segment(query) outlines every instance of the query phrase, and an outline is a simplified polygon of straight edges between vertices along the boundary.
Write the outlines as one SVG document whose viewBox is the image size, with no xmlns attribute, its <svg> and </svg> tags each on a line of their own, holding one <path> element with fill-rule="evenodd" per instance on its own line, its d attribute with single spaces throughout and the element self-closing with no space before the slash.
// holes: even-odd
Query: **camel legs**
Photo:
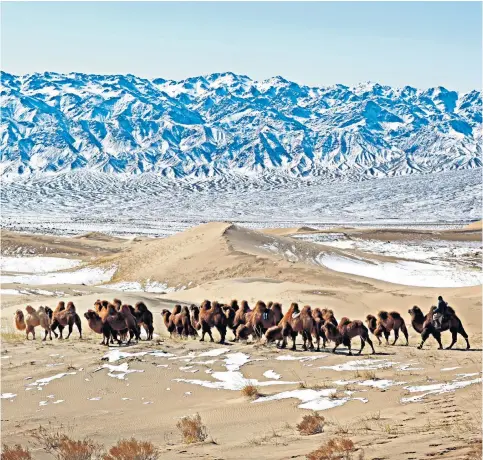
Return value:
<svg viewBox="0 0 483 460">
<path fill-rule="evenodd" d="M 73 330 L 73 325 L 70 321 L 69 323 L 68 326 L 68 334 L 66 338 L 66 339 L 70 339 L 69 338 Z"/>
<path fill-rule="evenodd" d="M 375 354 L 375 349 L 374 349 L 372 340 L 368 337 L 366 337 L 365 340 L 370 346 L 372 350 L 372 354 Z"/>
<path fill-rule="evenodd" d="M 216 326 L 217 329 L 221 337 L 219 343 L 221 344 L 225 343 L 226 331 L 226 326 Z"/>
<path fill-rule="evenodd" d="M 292 340 L 293 344 L 291 349 L 292 351 L 296 351 L 296 340 L 297 334 L 296 332 L 292 332 L 291 337 L 292 335 Z"/>
<path fill-rule="evenodd" d="M 78 330 L 80 337 L 81 340 L 82 338 L 82 329 L 81 320 L 79 316 L 76 316 L 74 320 L 76 326 Z"/>
<path fill-rule="evenodd" d="M 420 344 L 417 349 L 422 349 L 423 345 L 429 336 L 431 335 L 435 338 L 439 345 L 439 349 L 443 349 L 443 347 L 441 341 L 441 333 L 438 331 L 433 329 L 433 328 L 427 327 L 429 328 L 424 329 L 422 333 L 421 334 L 421 339 L 422 339 Z"/>
<path fill-rule="evenodd" d="M 399 329 L 395 328 L 397 329 L 394 329 L 394 333 L 395 337 L 393 342 L 392 345 L 395 345 L 399 337 Z"/>
<path fill-rule="evenodd" d="M 356 354 L 361 355 L 362 351 L 364 348 L 365 344 L 365 340 L 361 337 L 361 347 L 358 353 Z M 350 344 L 349 346 L 349 351 L 350 349 Z"/>
<path fill-rule="evenodd" d="M 405 324 L 402 324 L 401 326 L 401 330 L 406 340 L 406 345 L 409 345 L 408 334 L 408 332 Z"/>
<path fill-rule="evenodd" d="M 200 340 L 200 341 L 204 341 L 205 332 L 206 334 L 207 332 L 210 337 L 210 342 L 214 342 L 214 340 L 211 332 L 211 328 L 208 326 L 204 324 L 202 324 L 202 336 Z"/>
</svg>

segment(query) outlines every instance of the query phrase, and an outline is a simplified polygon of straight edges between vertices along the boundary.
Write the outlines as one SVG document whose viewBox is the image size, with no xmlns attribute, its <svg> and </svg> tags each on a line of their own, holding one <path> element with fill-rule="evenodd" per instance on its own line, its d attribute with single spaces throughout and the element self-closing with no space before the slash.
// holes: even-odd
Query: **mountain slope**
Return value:
<svg viewBox="0 0 483 460">
<path fill-rule="evenodd" d="M 369 83 L 350 88 L 342 85 L 320 88 L 302 86 L 278 76 L 258 83 L 245 76 L 228 73 L 196 77 L 178 82 L 159 79 L 148 80 L 129 75 L 99 75 L 46 73 L 17 76 L 1 72 L 1 109 L 0 138 L 1 170 L 4 179 L 14 179 L 38 173 L 55 173 L 86 169 L 110 173 L 140 174 L 149 171 L 172 179 L 184 177 L 194 181 L 211 177 L 244 176 L 270 171 L 282 177 L 322 176 L 329 179 L 345 178 L 358 179 L 481 167 L 481 93 L 477 91 L 462 94 L 439 87 L 422 91 L 411 87 L 395 88 Z"/>
</svg>

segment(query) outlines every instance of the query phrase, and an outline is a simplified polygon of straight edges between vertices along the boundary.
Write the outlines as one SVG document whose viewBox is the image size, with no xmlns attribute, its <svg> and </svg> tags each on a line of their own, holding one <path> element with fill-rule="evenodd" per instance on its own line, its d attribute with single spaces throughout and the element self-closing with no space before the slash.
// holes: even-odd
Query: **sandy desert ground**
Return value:
<svg viewBox="0 0 483 460">
<path fill-rule="evenodd" d="M 332 437 L 344 436 L 352 439 L 365 459 L 472 459 L 481 443 L 481 352 L 482 330 L 481 281 L 481 222 L 458 230 L 439 231 L 343 228 L 320 231 L 305 228 L 250 230 L 226 223 L 209 223 L 163 239 L 139 238 L 124 239 L 92 233 L 80 237 L 40 236 L 2 231 L 2 357 L 2 442 L 30 444 L 29 432 L 42 425 L 63 426 L 73 438 L 88 436 L 108 446 L 130 435 L 153 442 L 161 448 L 163 459 L 201 458 L 220 459 L 301 459 Z M 230 332 L 226 344 L 169 338 L 159 312 L 177 303 L 198 304 L 205 298 L 228 302 L 234 298 L 254 304 L 258 299 L 280 301 L 286 311 L 291 302 L 333 309 L 337 318 L 362 319 L 381 310 L 399 310 L 410 328 L 409 347 L 401 338 L 396 346 L 377 345 L 374 357 L 365 349 L 361 357 L 347 355 L 347 350 L 307 352 L 284 350 L 253 343 L 234 343 Z M 93 306 L 95 299 L 117 297 L 131 304 L 143 299 L 155 316 L 155 340 L 122 347 L 99 345 L 101 337 L 89 330 L 83 317 L 83 340 L 75 329 L 70 339 L 41 342 L 38 328 L 36 342 L 24 340 L 24 334 L 13 331 L 13 313 L 26 305 L 54 307 L 59 299 L 72 300 L 81 314 Z M 410 326 L 408 309 L 417 304 L 426 312 L 440 294 L 455 308 L 469 335 L 472 349 L 467 351 L 461 336 L 453 350 L 439 350 L 431 337 L 422 350 L 416 349 L 421 337 Z M 209 433 L 206 442 L 184 445 L 175 426 L 180 418 L 199 413 Z M 324 433 L 303 437 L 295 426 L 314 409 L 326 418 Z M 411 246 L 406 255 L 386 253 L 375 243 Z M 246 399 L 240 391 L 248 382 L 257 386 L 260 396 Z M 34 447 L 34 458 L 51 458 Z M 443 345 L 450 344 L 450 333 L 443 333 Z"/>
</svg>

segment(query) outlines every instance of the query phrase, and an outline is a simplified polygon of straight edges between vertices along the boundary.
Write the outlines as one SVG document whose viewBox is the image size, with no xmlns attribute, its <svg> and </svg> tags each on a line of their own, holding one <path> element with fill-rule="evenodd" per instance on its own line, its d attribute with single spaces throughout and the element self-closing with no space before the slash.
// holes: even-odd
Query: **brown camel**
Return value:
<svg viewBox="0 0 483 460">
<path fill-rule="evenodd" d="M 343 344 L 348 347 L 349 355 L 352 355 L 351 346 L 351 339 L 357 336 L 359 336 L 361 340 L 361 348 L 357 354 L 360 355 L 364 347 L 366 342 L 371 346 L 373 355 L 375 352 L 372 341 L 369 337 L 369 332 L 365 325 L 359 320 L 350 321 L 349 319 L 344 317 L 341 320 L 338 326 L 336 326 L 330 322 L 326 321 L 323 327 L 326 337 L 336 343 L 332 351 L 334 353 L 339 345 Z"/>
<path fill-rule="evenodd" d="M 27 327 L 25 322 L 24 313 L 20 310 L 16 310 L 14 317 L 15 328 L 20 331 L 24 331 Z"/>
<path fill-rule="evenodd" d="M 122 301 L 120 299 L 114 298 L 112 303 L 118 311 L 121 309 L 122 305 Z"/>
<path fill-rule="evenodd" d="M 152 340 L 153 336 L 154 329 L 153 324 L 153 316 L 152 314 L 145 304 L 141 300 L 141 302 L 136 303 L 134 310 L 134 315 L 136 319 L 137 323 L 139 327 L 143 327 L 147 335 L 147 340 Z"/>
<path fill-rule="evenodd" d="M 173 322 L 171 320 L 171 315 L 172 315 L 170 311 L 166 309 L 162 309 L 161 315 L 163 318 L 164 323 L 166 327 L 166 328 L 170 334 L 170 338 L 175 330 L 175 326 Z"/>
<path fill-rule="evenodd" d="M 72 332 L 74 324 L 75 324 L 79 332 L 80 337 L 82 340 L 82 327 L 80 318 L 76 312 L 75 306 L 72 302 L 68 302 L 67 307 L 64 307 L 64 302 L 59 302 L 59 304 L 54 311 L 52 319 L 51 329 L 54 334 L 56 338 L 63 339 L 63 330 L 67 325 L 69 329 L 68 334 L 66 338 L 67 340 L 69 338 Z M 56 328 L 59 328 L 60 338 L 55 331 Z"/>
<path fill-rule="evenodd" d="M 315 324 L 312 315 L 311 307 L 307 305 L 300 310 L 299 309 L 298 303 L 292 303 L 289 309 L 282 319 L 279 324 L 282 326 L 282 331 L 283 337 L 282 348 L 285 348 L 287 344 L 287 340 L 288 336 L 291 336 L 293 344 L 291 349 L 296 351 L 296 338 L 298 333 L 302 334 L 303 342 L 303 349 L 305 350 L 309 349 L 313 351 L 314 347 L 311 334 L 316 331 L 314 324 Z M 307 349 L 307 343 L 308 342 L 309 346 Z"/>
<path fill-rule="evenodd" d="M 189 308 L 186 306 L 182 306 L 184 307 L 179 306 L 180 310 L 179 312 L 171 315 L 172 322 L 175 326 L 178 335 L 185 337 L 193 336 L 197 336 L 197 333 L 194 327 L 192 326 L 191 321 Z"/>
<path fill-rule="evenodd" d="M 52 340 L 51 322 L 51 318 L 50 313 L 51 312 L 50 308 L 46 307 L 40 306 L 37 311 L 40 321 L 40 325 L 44 330 L 44 337 L 41 341 L 45 341 L 48 335 L 50 340 Z"/>
<path fill-rule="evenodd" d="M 105 323 L 96 311 L 90 309 L 83 315 L 87 320 L 89 328 L 98 334 L 103 334 L 103 339 L 100 345 L 108 345 L 108 341 L 106 344 L 107 334 L 104 334 Z"/>
<path fill-rule="evenodd" d="M 26 307 L 27 315 L 25 316 L 26 332 L 26 337 L 27 341 L 29 338 L 29 334 L 31 333 L 34 341 L 35 339 L 35 327 L 39 326 L 41 323 L 39 315 L 32 306 L 30 306 L 30 305 Z"/>
<path fill-rule="evenodd" d="M 228 305 L 224 305 L 222 308 L 224 312 L 227 319 L 227 327 L 232 330 L 234 334 L 236 334 L 234 326 L 234 322 L 236 314 L 236 310 L 232 308 L 232 307 Z"/>
<path fill-rule="evenodd" d="M 422 341 L 418 347 L 420 349 L 422 348 L 424 343 L 431 334 L 434 337 L 438 343 L 439 349 L 443 349 L 441 341 L 441 332 L 448 330 L 452 333 L 452 342 L 447 349 L 451 349 L 457 341 L 457 336 L 458 334 L 462 335 L 465 340 L 467 345 L 466 349 L 470 349 L 470 345 L 466 331 L 465 331 L 461 321 L 456 314 L 453 308 L 448 306 L 447 313 L 443 319 L 442 326 L 440 329 L 436 329 L 433 324 L 433 314 L 436 307 L 432 306 L 428 314 L 425 316 L 417 305 L 407 311 L 411 316 L 411 322 L 414 329 L 421 334 Z"/>
<path fill-rule="evenodd" d="M 227 322 L 227 319 L 220 305 L 215 301 L 212 303 L 206 299 L 201 305 L 199 317 L 201 326 L 202 334 L 200 341 L 204 341 L 204 337 L 207 332 L 210 337 L 210 341 L 214 341 L 211 331 L 212 326 L 216 328 L 220 334 L 220 339 L 219 343 L 221 344 L 225 342 Z"/>
<path fill-rule="evenodd" d="M 383 334 L 388 345 L 390 333 L 393 329 L 395 337 L 392 345 L 395 345 L 399 337 L 399 330 L 402 331 L 406 339 L 406 345 L 408 345 L 408 332 L 404 320 L 398 312 L 393 311 L 391 312 L 381 311 L 377 314 L 377 318 L 369 314 L 366 318 L 366 323 L 372 334 L 376 336 L 380 346 L 381 344 L 381 337 Z"/>
<path fill-rule="evenodd" d="M 281 313 L 281 308 L 269 309 L 264 302 L 258 301 L 253 310 L 246 315 L 246 324 L 239 326 L 236 336 L 238 340 L 246 340 L 250 334 L 258 338 L 261 338 L 269 328 L 276 325 L 279 317 L 278 313 Z"/>
<path fill-rule="evenodd" d="M 120 333 L 126 329 L 129 331 L 129 337 L 127 344 L 129 345 L 134 337 L 135 337 L 138 342 L 140 338 L 139 328 L 128 304 L 124 304 L 119 311 L 117 311 L 113 314 L 109 314 L 104 321 L 105 325 L 103 331 L 106 341 L 108 342 L 110 337 L 114 335 L 113 331 Z M 118 344 L 121 344 L 121 340 L 117 338 Z"/>
<path fill-rule="evenodd" d="M 236 312 L 235 317 L 233 323 L 233 330 L 235 334 L 238 327 L 243 324 L 246 324 L 247 318 L 247 314 L 248 314 L 252 311 L 249 307 L 247 301 L 243 300 L 244 301 L 241 301 L 240 307 Z"/>
<path fill-rule="evenodd" d="M 200 330 L 201 328 L 200 318 L 199 317 L 200 311 L 199 307 L 193 304 L 189 307 L 190 313 L 190 317 L 192 326 L 196 329 L 194 330 Z"/>
</svg>

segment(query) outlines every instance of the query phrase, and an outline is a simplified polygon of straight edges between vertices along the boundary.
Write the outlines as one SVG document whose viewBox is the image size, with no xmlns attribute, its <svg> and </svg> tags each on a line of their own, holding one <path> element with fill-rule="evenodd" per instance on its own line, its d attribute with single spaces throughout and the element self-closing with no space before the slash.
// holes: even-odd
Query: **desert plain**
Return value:
<svg viewBox="0 0 483 460">
<path fill-rule="evenodd" d="M 131 436 L 152 442 L 161 449 L 163 459 L 301 459 L 331 438 L 350 438 L 357 448 L 353 458 L 378 459 L 474 459 L 481 448 L 482 307 L 481 296 L 481 222 L 452 229 L 378 228 L 296 228 L 248 229 L 225 222 L 210 222 L 165 238 L 132 237 L 124 238 L 97 233 L 68 237 L 2 231 L 1 349 L 2 443 L 29 445 L 35 458 L 47 460 L 50 456 L 32 443 L 31 433 L 41 425 L 65 430 L 74 439 L 88 437 L 107 446 Z M 381 310 L 401 312 L 409 331 L 409 346 L 402 335 L 394 346 L 373 338 L 376 355 L 366 346 L 361 356 L 350 356 L 342 345 L 334 355 L 330 342 L 322 351 L 302 351 L 300 336 L 295 351 L 253 341 L 235 343 L 230 331 L 224 344 L 206 341 L 170 337 L 159 313 L 176 305 L 200 304 L 205 298 L 228 304 L 232 299 L 247 300 L 251 307 L 259 300 L 280 302 L 285 312 L 292 302 L 333 310 L 336 318 L 362 319 Z M 131 305 L 142 300 L 154 314 L 154 339 L 129 345 L 102 347 L 101 336 L 90 331 L 83 315 L 99 299 L 113 300 L 114 296 Z M 42 340 L 43 333 L 38 327 L 36 340 L 25 340 L 25 333 L 14 330 L 14 312 L 29 305 L 54 307 L 59 300 L 73 301 L 82 320 L 83 336 L 81 340 L 76 328 L 68 340 Z M 455 310 L 469 336 L 471 350 L 460 335 L 453 350 L 440 350 L 431 336 L 419 350 L 420 336 L 412 327 L 408 309 L 417 304 L 425 314 L 441 294 Z M 184 444 L 176 425 L 181 418 L 199 414 L 209 436 L 203 442 Z M 296 428 L 304 416 L 315 411 L 325 418 L 323 433 L 302 436 Z M 258 393 L 250 398 L 241 392 L 247 384 L 255 386 Z M 451 343 L 451 333 L 442 333 L 444 347 Z M 353 350 L 359 350 L 359 338 L 353 339 Z"/>
</svg>

